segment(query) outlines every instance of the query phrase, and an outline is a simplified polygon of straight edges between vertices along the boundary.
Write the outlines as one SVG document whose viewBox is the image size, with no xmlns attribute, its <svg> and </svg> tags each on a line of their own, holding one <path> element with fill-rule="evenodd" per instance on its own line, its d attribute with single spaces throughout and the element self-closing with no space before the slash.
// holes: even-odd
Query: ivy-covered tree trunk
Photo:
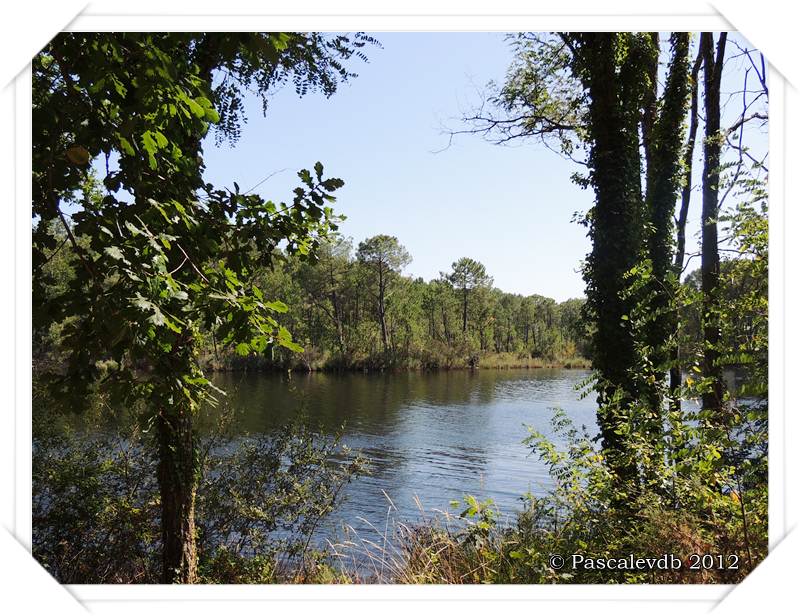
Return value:
<svg viewBox="0 0 800 616">
<path fill-rule="evenodd" d="M 192 411 L 180 407 L 174 408 L 165 408 L 160 411 L 156 419 L 158 446 L 158 481 L 161 499 L 162 559 L 162 583 L 195 583 L 197 579 L 197 548 L 194 510 L 198 478 L 197 451 L 194 440 L 192 421 Z"/>
<path fill-rule="evenodd" d="M 649 229 L 646 235 L 647 256 L 650 262 L 650 275 L 643 304 L 648 312 L 643 333 L 649 363 L 640 370 L 649 372 L 644 380 L 642 396 L 647 407 L 641 424 L 642 432 L 647 435 L 655 453 L 663 450 L 664 402 L 664 377 L 669 367 L 671 346 L 676 343 L 677 321 L 673 305 L 679 282 L 674 272 L 674 210 L 680 182 L 680 163 L 683 150 L 683 126 L 689 89 L 689 33 L 672 33 L 670 39 L 671 57 L 662 98 L 652 104 L 658 108 L 648 127 L 645 145 L 647 166 L 645 199 Z M 658 64 L 658 39 L 656 34 L 651 63 L 654 75 Z"/>
<path fill-rule="evenodd" d="M 605 456 L 611 470 L 627 485 L 637 479 L 637 467 L 624 442 L 624 431 L 630 420 L 630 406 L 639 396 L 634 372 L 638 364 L 634 332 L 629 319 L 635 301 L 626 292 L 626 275 L 640 260 L 642 245 L 643 201 L 641 187 L 641 165 L 638 130 L 640 118 L 637 90 L 641 75 L 636 59 L 630 55 L 619 64 L 619 56 L 625 52 L 617 33 L 590 33 L 577 35 L 574 45 L 577 71 L 590 95 L 589 126 L 591 145 L 589 163 L 596 202 L 590 213 L 592 250 L 587 259 L 584 275 L 587 286 L 587 306 L 596 325 L 593 347 L 593 364 L 599 375 L 598 419 Z"/>
<path fill-rule="evenodd" d="M 675 227 L 673 216 L 680 178 L 680 160 L 683 149 L 682 130 L 689 86 L 689 70 L 688 63 L 689 33 L 674 33 L 671 38 L 672 56 L 665 88 L 658 115 L 649 134 L 646 199 L 651 230 L 648 236 L 647 247 L 652 269 L 652 279 L 650 305 L 652 314 L 646 332 L 646 339 L 656 371 L 659 376 L 663 373 L 661 369 L 667 362 L 667 342 L 675 328 L 670 307 L 673 292 L 677 285 L 673 275 L 673 235 Z"/>
<path fill-rule="evenodd" d="M 703 375 L 707 382 L 702 397 L 702 407 L 706 410 L 721 411 L 723 399 L 722 371 L 719 362 L 719 337 L 718 293 L 720 270 L 720 263 L 717 228 L 721 153 L 720 126 L 720 88 L 727 34 L 723 32 L 719 35 L 715 59 L 713 33 L 701 33 L 701 44 L 703 48 L 706 128 L 705 133 L 703 182 L 702 195 L 702 244 L 701 283 L 703 298 Z"/>
</svg>

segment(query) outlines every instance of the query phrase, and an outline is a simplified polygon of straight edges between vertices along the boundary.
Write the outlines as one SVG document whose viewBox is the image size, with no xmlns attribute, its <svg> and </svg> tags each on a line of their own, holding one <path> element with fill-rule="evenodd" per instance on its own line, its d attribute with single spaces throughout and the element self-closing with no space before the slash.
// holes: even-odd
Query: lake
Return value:
<svg viewBox="0 0 800 616">
<path fill-rule="evenodd" d="M 224 373 L 215 375 L 214 383 L 228 392 L 228 400 L 237 411 L 234 429 L 250 433 L 268 432 L 286 422 L 300 410 L 331 435 L 344 426 L 342 441 L 368 458 L 371 474 L 358 478 L 346 488 L 345 500 L 329 519 L 321 534 L 328 537 L 346 522 L 360 533 L 370 533 L 370 524 L 383 529 L 389 508 L 388 495 L 397 511 L 391 511 L 394 519 L 410 522 L 420 519 L 418 500 L 429 516 L 434 510 L 457 512 L 449 503 L 471 493 L 480 500 L 492 499 L 502 514 L 510 517 L 521 508 L 523 493 L 542 494 L 551 485 L 545 466 L 521 443 L 528 434 L 527 425 L 549 435 L 553 408 L 561 407 L 577 426 L 585 425 L 592 434 L 597 433 L 594 394 L 581 399 L 577 386 L 589 376 L 589 370 L 539 369 L 533 370 L 464 370 L 429 373 L 369 374 L 282 374 Z"/>
</svg>

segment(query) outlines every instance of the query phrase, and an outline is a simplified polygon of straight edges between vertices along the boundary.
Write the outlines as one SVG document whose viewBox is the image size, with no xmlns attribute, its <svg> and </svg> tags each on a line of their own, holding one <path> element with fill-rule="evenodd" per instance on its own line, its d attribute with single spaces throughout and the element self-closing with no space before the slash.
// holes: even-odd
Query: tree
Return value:
<svg viewBox="0 0 800 616">
<path fill-rule="evenodd" d="M 580 299 L 569 299 L 559 304 L 560 324 L 564 336 L 569 339 L 575 342 L 576 348 L 576 352 L 580 354 L 588 354 L 587 341 L 588 336 L 586 324 L 582 317 L 584 300 Z"/>
<path fill-rule="evenodd" d="M 702 256 L 701 273 L 703 300 L 703 373 L 708 385 L 702 396 L 702 409 L 721 412 L 724 393 L 721 366 L 719 362 L 719 348 L 720 330 L 718 308 L 718 292 L 720 272 L 720 262 L 717 230 L 722 136 L 720 132 L 720 87 L 724 61 L 727 33 L 721 32 L 717 41 L 716 52 L 712 33 L 701 33 L 704 79 L 705 128 L 701 226 L 702 230 L 701 246 Z"/>
<path fill-rule="evenodd" d="M 456 290 L 460 293 L 462 309 L 462 332 L 466 337 L 467 329 L 469 296 L 477 289 L 491 287 L 493 280 L 488 276 L 484 265 L 479 262 L 467 257 L 463 257 L 452 264 L 452 272 L 446 275 L 447 278 Z"/>
<path fill-rule="evenodd" d="M 309 302 L 315 306 L 334 327 L 336 346 L 341 357 L 345 357 L 349 354 L 348 337 L 345 314 L 345 304 L 349 289 L 347 277 L 352 249 L 351 243 L 341 238 L 336 238 L 332 241 L 323 243 L 317 253 L 317 259 L 313 262 L 303 264 L 296 274 Z"/>
<path fill-rule="evenodd" d="M 692 187 L 692 172 L 694 161 L 694 152 L 698 125 L 699 73 L 703 59 L 703 49 L 700 45 L 691 71 L 690 82 L 690 105 L 688 134 L 683 155 L 683 173 L 679 211 L 676 222 L 676 244 L 674 262 L 673 266 L 675 278 L 679 281 L 684 265 L 686 238 L 686 227 L 691 199 Z M 669 389 L 672 408 L 679 411 L 681 407 L 680 400 L 680 390 L 682 382 L 682 371 L 680 342 L 676 341 L 672 346 L 671 352 Z M 680 331 L 681 325 L 679 316 L 675 316 L 676 332 Z"/>
<path fill-rule="evenodd" d="M 645 238 L 652 278 L 648 287 L 647 309 L 652 313 L 645 326 L 645 343 L 650 354 L 650 360 L 657 369 L 652 372 L 655 377 L 649 391 L 649 402 L 654 411 L 661 408 L 661 383 L 665 370 L 669 365 L 678 327 L 673 306 L 680 278 L 674 273 L 675 235 L 674 212 L 681 179 L 681 163 L 685 148 L 681 138 L 690 86 L 689 79 L 689 33 L 673 33 L 670 38 L 671 59 L 663 95 L 659 101 L 654 94 L 645 112 L 643 130 L 647 168 L 645 200 L 651 229 Z M 663 423 L 662 414 L 654 413 L 653 435 L 658 434 Z M 656 84 L 657 60 L 656 54 L 651 65 L 651 78 L 654 89 Z"/>
<path fill-rule="evenodd" d="M 342 180 L 323 178 L 322 164 L 299 173 L 301 183 L 290 204 L 276 204 L 257 195 L 218 189 L 204 182 L 202 140 L 213 124 L 220 139 L 236 140 L 242 119 L 242 89 L 256 85 L 266 106 L 268 92 L 290 80 L 300 94 L 316 90 L 330 96 L 339 82 L 354 76 L 341 64 L 368 42 L 368 38 L 284 33 L 243 34 L 189 33 L 68 33 L 57 36 L 33 61 L 33 297 L 41 300 L 42 267 L 59 247 L 51 225 L 60 223 L 76 256 L 69 288 L 47 301 L 33 303 L 35 320 L 66 323 L 62 343 L 68 355 L 65 369 L 49 378 L 55 399 L 79 408 L 94 390 L 108 391 L 114 404 L 144 405 L 143 422 L 155 428 L 161 510 L 163 582 L 193 582 L 196 578 L 197 557 L 194 516 L 198 463 L 192 423 L 197 408 L 213 394 L 197 360 L 205 332 L 214 328 L 225 345 L 234 345 L 239 353 L 261 352 L 272 344 L 299 349 L 276 317 L 287 310 L 283 302 L 268 299 L 250 279 L 254 269 L 270 265 L 275 247 L 283 241 L 289 254 L 310 255 L 336 222 L 329 203 Z M 95 159 L 105 163 L 102 199 L 83 198 L 78 193 Z"/>
<path fill-rule="evenodd" d="M 660 426 L 661 388 L 674 326 L 669 311 L 676 282 L 672 266 L 673 213 L 679 177 L 683 119 L 688 91 L 688 33 L 671 34 L 667 79 L 661 97 L 657 88 L 660 40 L 657 33 L 526 33 L 514 36 L 515 58 L 502 88 L 476 113 L 466 118 L 472 127 L 462 132 L 480 133 L 499 143 L 533 137 L 588 169 L 588 174 L 572 176 L 580 186 L 594 188 L 595 204 L 583 220 L 593 245 L 583 268 L 588 293 L 584 313 L 592 325 L 592 358 L 598 377 L 599 422 L 609 465 L 624 479 L 635 479 L 638 473 L 634 462 L 624 450 L 622 433 L 631 422 L 630 408 L 644 398 L 651 409 L 641 428 L 657 437 Z M 586 151 L 586 160 L 577 158 Z"/>
<path fill-rule="evenodd" d="M 373 284 L 378 319 L 381 331 L 381 338 L 384 354 L 389 352 L 389 341 L 387 327 L 387 308 L 386 301 L 393 278 L 407 265 L 411 262 L 411 257 L 404 247 L 400 245 L 396 237 L 385 235 L 378 235 L 367 239 L 360 243 L 357 250 L 357 259 L 371 271 L 374 277 Z"/>
<path fill-rule="evenodd" d="M 630 421 L 630 406 L 638 400 L 640 392 L 636 371 L 639 366 L 636 332 L 629 318 L 636 306 L 637 298 L 628 292 L 627 275 L 641 260 L 644 243 L 645 208 L 641 185 L 641 163 L 639 147 L 639 128 L 642 117 L 642 102 L 649 89 L 648 59 L 652 51 L 652 40 L 646 35 L 598 33 L 585 33 L 562 37 L 573 52 L 572 68 L 581 81 L 589 97 L 588 122 L 586 128 L 590 145 L 589 158 L 590 181 L 595 193 L 595 203 L 588 216 L 592 249 L 586 260 L 584 275 L 587 287 L 587 309 L 596 325 L 593 348 L 593 364 L 598 372 L 599 420 L 604 449 L 610 466 L 624 482 L 636 481 L 637 465 L 625 448 L 622 427 Z"/>
</svg>

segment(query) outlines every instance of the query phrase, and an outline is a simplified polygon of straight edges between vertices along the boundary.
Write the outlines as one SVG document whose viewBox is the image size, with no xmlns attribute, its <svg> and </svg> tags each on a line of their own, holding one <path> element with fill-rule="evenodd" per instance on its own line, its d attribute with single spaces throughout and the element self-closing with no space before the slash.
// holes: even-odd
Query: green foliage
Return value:
<svg viewBox="0 0 800 616">
<path fill-rule="evenodd" d="M 283 560 L 304 560 L 314 532 L 322 519 L 339 503 L 342 488 L 355 476 L 363 472 L 363 459 L 354 456 L 346 446 L 340 445 L 338 436 L 331 440 L 302 423 L 295 422 L 288 424 L 266 438 L 262 436 L 239 438 L 233 448 L 229 442 L 213 448 L 204 468 L 204 478 L 200 485 L 198 503 L 199 549 L 210 557 L 221 549 L 248 557 L 280 555 Z"/>
<path fill-rule="evenodd" d="M 380 328 L 384 356 L 389 354 L 389 335 L 387 328 L 386 314 L 388 297 L 391 291 L 391 282 L 396 276 L 412 259 L 404 247 L 400 245 L 396 237 L 384 235 L 377 235 L 360 243 L 357 252 L 357 259 L 373 274 L 368 279 L 374 288 L 372 292 Z"/>
<path fill-rule="evenodd" d="M 583 147 L 588 110 L 588 100 L 580 82 L 571 70 L 572 55 L 566 43 L 555 33 L 518 33 L 509 36 L 515 58 L 507 71 L 503 85 L 489 84 L 492 94 L 489 99 L 490 104 L 466 119 L 474 126 L 474 131 L 484 134 L 498 143 L 504 143 L 515 139 L 532 137 L 540 139 L 566 156 L 570 156 Z"/>
<path fill-rule="evenodd" d="M 156 405 L 181 401 L 194 408 L 207 396 L 208 386 L 196 364 L 196 347 L 202 340 L 202 330 L 214 325 L 222 342 L 234 344 L 240 353 L 262 352 L 272 344 L 299 351 L 287 330 L 276 323 L 275 315 L 286 311 L 283 303 L 270 301 L 248 280 L 254 269 L 268 265 L 275 247 L 282 241 L 290 254 L 309 255 L 328 231 L 336 229 L 336 220 L 329 205 L 342 180 L 323 178 L 322 164 L 299 172 L 301 183 L 290 204 L 276 204 L 257 195 L 217 189 L 203 182 L 200 141 L 211 125 L 232 138 L 242 117 L 240 84 L 257 84 L 265 97 L 268 90 L 291 79 L 301 94 L 316 89 L 332 95 L 338 81 L 352 76 L 340 62 L 359 50 L 369 39 L 291 34 L 63 34 L 52 41 L 34 61 L 34 314 L 42 326 L 72 318 L 59 340 L 69 359 L 66 374 L 56 381 L 63 399 L 77 406 L 92 383 L 100 378 L 97 361 L 113 362 L 115 369 L 102 379 L 126 400 L 149 399 Z M 41 290 L 48 276 L 39 273 L 59 241 L 52 229 L 60 222 L 73 247 L 69 285 Z M 72 193 L 88 178 L 87 160 L 78 165 L 65 149 L 71 145 L 107 161 L 101 188 L 78 198 Z M 60 202 L 73 202 L 76 209 L 69 223 Z M 212 80 L 217 71 L 224 79 Z"/>
<path fill-rule="evenodd" d="M 369 268 L 373 270 L 378 277 L 387 277 L 392 273 L 396 273 L 400 271 L 411 262 L 411 257 L 404 247 L 400 245 L 396 237 L 385 235 L 377 235 L 361 242 L 358 247 L 357 258 Z"/>
<path fill-rule="evenodd" d="M 253 369 L 275 367 L 302 369 L 381 369 L 388 368 L 531 367 L 569 363 L 575 367 L 587 365 L 588 337 L 580 312 L 583 301 L 577 298 L 561 303 L 536 295 L 526 297 L 502 292 L 487 285 L 491 279 L 480 264 L 477 279 L 468 272 L 464 282 L 453 284 L 447 274 L 429 282 L 401 275 L 396 259 L 391 265 L 388 250 L 379 258 L 368 258 L 366 241 L 354 258 L 351 243 L 335 235 L 320 244 L 312 261 L 289 256 L 275 260 L 272 267 L 258 272 L 255 284 L 269 295 L 282 298 L 290 309 L 277 318 L 304 348 L 302 355 L 289 354 L 276 349 L 261 357 L 254 353 L 242 359 L 231 356 L 230 347 L 221 346 L 215 351 L 206 342 L 203 357 L 218 369 Z M 403 262 L 410 258 L 394 238 L 390 238 Z M 463 331 L 464 292 L 467 296 L 467 330 Z M 208 338 L 219 340 L 212 327 Z M 383 324 L 386 332 L 386 348 L 383 344 Z"/>
<path fill-rule="evenodd" d="M 462 306 L 462 333 L 466 335 L 468 323 L 468 317 L 469 297 L 477 290 L 491 287 L 492 279 L 486 273 L 484 265 L 468 257 L 463 257 L 452 264 L 452 272 L 446 275 L 442 274 L 460 295 Z"/>
<path fill-rule="evenodd" d="M 196 506 L 200 579 L 207 583 L 272 583 L 300 574 L 309 579 L 325 574 L 324 556 L 312 542 L 315 529 L 342 499 L 342 488 L 363 470 L 363 461 L 344 446 L 298 421 L 273 434 L 233 439 L 220 434 L 203 440 L 199 446 L 203 454 Z M 159 527 L 160 497 L 155 478 L 156 461 L 148 438 L 135 428 L 90 438 L 55 424 L 53 414 L 40 415 L 35 430 L 33 465 L 33 556 L 61 583 L 158 583 L 160 575 L 161 532 Z"/>
<path fill-rule="evenodd" d="M 66 358 L 65 368 L 51 372 L 50 384 L 54 399 L 77 411 L 86 406 L 89 392 L 100 386 L 112 394 L 112 408 L 146 401 L 146 420 L 155 425 L 160 447 L 158 476 L 162 497 L 164 548 L 163 581 L 196 581 L 196 560 L 192 532 L 197 470 L 191 420 L 202 403 L 213 395 L 198 361 L 204 332 L 213 327 L 223 343 L 233 345 L 238 353 L 261 352 L 272 346 L 301 350 L 275 316 L 286 311 L 285 305 L 266 297 L 251 280 L 254 269 L 268 265 L 279 243 L 288 253 L 308 257 L 327 233 L 336 230 L 332 193 L 344 184 L 339 178 L 324 178 L 321 162 L 299 172 L 300 183 L 290 204 L 276 204 L 257 195 L 218 189 L 205 182 L 202 140 L 215 124 L 219 134 L 235 141 L 242 119 L 242 86 L 257 85 L 265 107 L 269 90 L 291 80 L 300 95 L 317 89 L 330 96 L 339 82 L 353 76 L 341 64 L 368 42 L 370 38 L 287 33 L 60 33 L 33 59 L 33 261 L 34 323 L 43 330 L 65 322 L 58 340 Z M 52 227 L 59 222 L 74 252 L 68 286 L 55 289 L 42 270 L 59 246 Z M 96 170 L 104 163 L 103 191 L 76 193 L 87 184 L 92 161 Z"/>
<path fill-rule="evenodd" d="M 603 453 L 586 431 L 577 430 L 559 409 L 552 419 L 550 438 L 533 429 L 526 442 L 547 467 L 554 487 L 542 496 L 524 495 L 524 508 L 511 526 L 501 526 L 490 502 L 482 503 L 467 495 L 461 517 L 464 524 L 456 529 L 433 522 L 417 529 L 401 529 L 396 538 L 404 558 L 385 581 L 420 583 L 736 583 L 749 573 L 767 554 L 766 516 L 767 512 L 766 481 L 752 481 L 752 471 L 721 462 L 740 449 L 732 440 L 696 447 L 696 455 L 684 457 L 682 465 L 659 464 L 648 440 L 632 436 L 640 465 L 657 464 L 659 482 L 631 496 L 631 508 L 637 512 L 635 519 L 617 506 L 619 485 L 603 460 Z M 553 568 L 549 557 L 558 553 L 568 561 L 572 553 L 594 558 L 620 558 L 630 555 L 656 557 L 674 553 L 681 562 L 680 569 L 647 571 L 577 568 Z M 738 556 L 738 569 L 690 570 L 691 554 L 721 554 Z M 696 438 L 699 432 L 684 423 L 679 432 L 686 439 Z M 748 459 L 754 467 L 766 462 L 765 450 Z"/>
<path fill-rule="evenodd" d="M 343 485 L 360 469 L 360 461 L 332 463 L 333 455 L 350 455 L 313 431 L 294 426 L 272 436 L 196 446 L 190 417 L 214 396 L 203 370 L 210 364 L 360 368 L 453 367 L 563 359 L 589 354 L 594 364 L 601 447 L 557 412 L 552 425 L 565 450 L 534 429 L 526 442 L 548 467 L 554 487 L 545 497 L 524 496 L 526 507 L 512 528 L 502 527 L 492 503 L 466 496 L 456 530 L 435 523 L 400 530 L 401 560 L 390 569 L 393 582 L 734 582 L 751 570 L 766 554 L 767 496 L 768 231 L 763 166 L 745 167 L 741 143 L 738 163 L 718 165 L 725 135 L 707 114 L 705 205 L 703 277 L 691 273 L 681 286 L 673 261 L 673 212 L 679 181 L 682 128 L 689 83 L 688 34 L 673 33 L 663 94 L 657 88 L 660 41 L 654 33 L 575 33 L 515 36 L 516 61 L 492 103 L 508 117 L 475 115 L 476 130 L 504 141 L 533 135 L 568 156 L 585 147 L 588 172 L 575 180 L 595 191 L 595 205 L 582 220 L 593 246 L 583 266 L 588 299 L 558 303 L 539 296 L 522 297 L 495 290 L 483 264 L 465 257 L 431 283 L 401 275 L 411 256 L 394 236 L 378 235 L 353 248 L 339 237 L 331 204 L 343 181 L 325 176 L 321 162 L 301 171 L 292 201 L 278 204 L 253 194 L 218 189 L 203 181 L 202 140 L 212 128 L 219 139 L 237 140 L 243 121 L 240 87 L 256 87 L 263 96 L 289 82 L 301 96 L 315 89 L 328 96 L 354 74 L 342 64 L 374 39 L 313 34 L 66 33 L 50 42 L 33 62 L 33 236 L 34 346 L 37 372 L 47 373 L 51 402 L 102 414 L 126 408 L 159 434 L 156 457 L 137 433 L 118 439 L 80 439 L 39 424 L 34 445 L 34 553 L 60 581 L 152 581 L 178 570 L 180 581 L 196 581 L 193 514 L 196 508 L 200 579 L 211 582 L 345 581 L 309 543 L 320 520 L 333 509 Z M 596 557 L 667 552 L 686 558 L 693 553 L 735 554 L 743 565 L 736 571 L 624 572 L 553 570 L 548 555 L 582 553 Z M 717 241 L 717 220 L 726 225 L 733 257 L 717 267 Z M 666 391 L 664 373 L 688 368 L 684 388 Z M 740 380 L 720 396 L 722 368 L 735 368 Z M 737 205 L 717 216 L 719 186 Z M 706 76 L 712 75 L 712 37 L 704 33 Z M 177 525 L 184 531 L 171 557 L 166 547 Z M 705 400 L 699 411 L 680 403 L 696 397 Z"/>
</svg>

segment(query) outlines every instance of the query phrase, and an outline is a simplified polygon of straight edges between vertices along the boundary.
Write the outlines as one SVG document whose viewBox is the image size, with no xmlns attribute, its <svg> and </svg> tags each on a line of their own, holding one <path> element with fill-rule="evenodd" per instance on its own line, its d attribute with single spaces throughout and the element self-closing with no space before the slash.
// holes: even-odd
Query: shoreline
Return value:
<svg viewBox="0 0 800 616">
<path fill-rule="evenodd" d="M 534 360 L 510 362 L 496 361 L 480 362 L 473 366 L 466 364 L 461 364 L 438 366 L 409 365 L 363 366 L 354 365 L 348 366 L 302 365 L 286 366 L 280 366 L 261 364 L 246 361 L 238 362 L 234 361 L 232 365 L 224 363 L 210 362 L 204 364 L 202 368 L 210 373 L 234 373 L 238 372 L 271 373 L 283 373 L 287 372 L 304 373 L 342 374 L 349 373 L 402 373 L 411 372 L 430 373 L 454 371 L 563 369 L 568 370 L 592 370 L 592 363 L 584 358 L 571 358 L 563 361 L 538 361 Z"/>
</svg>

